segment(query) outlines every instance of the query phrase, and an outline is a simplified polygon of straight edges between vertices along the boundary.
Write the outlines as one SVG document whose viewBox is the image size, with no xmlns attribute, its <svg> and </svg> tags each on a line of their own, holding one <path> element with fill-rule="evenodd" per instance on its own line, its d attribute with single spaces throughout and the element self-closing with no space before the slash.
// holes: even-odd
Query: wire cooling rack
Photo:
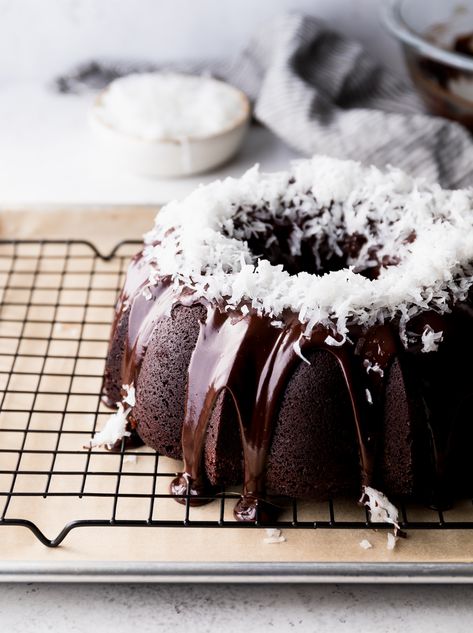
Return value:
<svg viewBox="0 0 473 633">
<path fill-rule="evenodd" d="M 230 527 L 249 528 L 262 527 L 262 523 L 242 525 L 233 521 L 232 510 L 239 491 L 222 489 L 213 496 L 213 502 L 201 508 L 177 504 L 168 492 L 169 483 L 179 470 L 179 462 L 162 457 L 146 447 L 114 453 L 104 450 L 89 451 L 83 448 L 93 433 L 102 427 L 110 412 L 100 400 L 103 370 L 115 300 L 122 285 L 130 257 L 138 248 L 138 242 L 121 242 L 107 255 L 103 255 L 90 243 L 83 241 L 0 241 L 0 526 L 21 526 L 30 529 L 45 546 L 57 547 L 72 529 L 88 526 L 156 527 Z M 281 528 L 349 529 L 392 526 L 371 523 L 365 510 L 358 506 L 355 499 L 315 503 L 286 498 L 274 500 L 281 508 L 279 519 L 263 526 Z M 447 512 L 441 513 L 400 503 L 403 529 L 473 529 L 473 505 L 469 499 Z M 45 527 L 56 534 L 52 539 L 45 535 Z"/>
</svg>

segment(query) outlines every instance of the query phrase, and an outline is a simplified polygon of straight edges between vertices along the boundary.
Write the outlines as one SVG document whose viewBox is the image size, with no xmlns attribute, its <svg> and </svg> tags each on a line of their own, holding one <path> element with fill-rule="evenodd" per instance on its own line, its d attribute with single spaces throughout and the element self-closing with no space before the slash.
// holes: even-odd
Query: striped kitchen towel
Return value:
<svg viewBox="0 0 473 633">
<path fill-rule="evenodd" d="M 246 91 L 254 100 L 256 118 L 289 145 L 308 156 L 315 153 L 356 160 L 381 167 L 389 164 L 402 168 L 411 174 L 439 182 L 444 187 L 465 187 L 473 185 L 473 137 L 460 124 L 427 114 L 411 85 L 381 67 L 367 54 L 359 43 L 330 30 L 320 21 L 312 17 L 290 14 L 281 17 L 269 24 L 254 39 L 234 63 L 222 69 L 226 78 Z"/>
<path fill-rule="evenodd" d="M 191 72 L 208 72 L 225 79 L 243 89 L 253 101 L 255 117 L 291 147 L 303 154 L 310 155 L 317 153 L 342 158 L 349 158 L 381 167 L 389 164 L 400 167 L 412 174 L 454 188 L 473 185 L 473 140 L 467 130 L 460 125 L 442 118 L 428 115 L 411 85 L 380 66 L 363 49 L 361 44 L 327 28 L 325 24 L 316 18 L 297 14 L 286 14 L 265 25 L 233 61 L 200 62 L 174 66 L 173 69 Z M 76 92 L 86 88 L 97 88 L 114 78 L 132 72 L 163 68 L 156 64 L 121 64 L 109 65 L 93 62 L 78 69 L 73 73 L 57 79 L 55 84 L 61 92 Z"/>
</svg>

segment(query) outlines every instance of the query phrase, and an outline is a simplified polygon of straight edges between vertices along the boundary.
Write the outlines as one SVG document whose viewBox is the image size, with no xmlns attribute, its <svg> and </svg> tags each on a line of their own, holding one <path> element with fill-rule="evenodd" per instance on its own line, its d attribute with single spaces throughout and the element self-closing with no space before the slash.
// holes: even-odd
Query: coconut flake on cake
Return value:
<svg viewBox="0 0 473 633">
<path fill-rule="evenodd" d="M 394 549 L 397 542 L 400 531 L 400 527 L 398 522 L 399 518 L 399 510 L 389 500 L 383 493 L 376 489 L 368 486 L 364 486 L 362 496 L 360 502 L 368 508 L 371 522 L 376 523 L 388 523 L 394 525 L 394 531 L 387 534 L 387 549 L 390 550 Z"/>
<path fill-rule="evenodd" d="M 151 291 L 149 286 L 145 286 L 143 289 L 142 294 L 146 301 L 149 301 L 153 299 L 153 295 Z"/>
<path fill-rule="evenodd" d="M 344 343 L 350 323 L 367 326 L 398 318 L 402 340 L 407 344 L 406 325 L 416 315 L 428 310 L 446 313 L 456 301 L 464 300 L 473 283 L 473 194 L 471 190 L 448 191 L 394 169 L 383 171 L 354 162 L 317 156 L 312 159 L 294 162 L 289 171 L 264 175 L 256 165 L 238 179 L 230 178 L 200 187 L 183 200 L 170 202 L 158 213 L 154 228 L 146 237 L 145 256 L 161 276 L 168 276 L 174 284 L 191 288 L 195 295 L 238 311 L 244 303 L 258 313 L 279 322 L 287 310 L 297 314 L 308 337 L 317 323 L 332 329 L 331 344 Z M 305 239 L 311 244 L 315 259 L 320 258 L 324 248 L 335 255 L 341 255 L 344 238 L 357 235 L 360 239 L 358 253 L 348 256 L 346 268 L 318 275 L 301 272 L 294 275 L 251 252 L 247 241 L 254 238 L 267 243 L 274 239 L 272 228 L 276 222 L 285 222 L 291 229 L 286 246 L 288 252 L 296 253 Z M 356 271 L 380 266 L 379 276 L 371 280 Z M 397 265 L 385 265 L 384 261 L 391 261 Z"/>
<path fill-rule="evenodd" d="M 122 401 L 124 404 L 128 404 L 130 407 L 134 407 L 136 403 L 136 392 L 133 382 L 131 385 L 125 384 L 123 386 L 123 391 L 125 392 L 125 396 L 124 396 Z"/>
<path fill-rule="evenodd" d="M 399 516 L 399 510 L 389 500 L 383 493 L 376 489 L 369 486 L 364 486 L 362 495 L 360 502 L 368 508 L 371 522 L 376 523 L 389 523 L 393 525 L 396 533 L 400 530 L 398 522 Z"/>
<path fill-rule="evenodd" d="M 106 445 L 110 449 L 118 441 L 125 437 L 132 435 L 127 429 L 127 418 L 132 408 L 125 409 L 123 403 L 118 403 L 116 412 L 110 415 L 103 429 L 94 435 L 94 437 L 90 439 L 88 447 L 92 448 Z"/>
<path fill-rule="evenodd" d="M 301 360 L 307 364 L 311 364 L 309 360 L 304 356 L 302 352 L 300 343 L 300 339 L 299 339 L 293 343 L 293 349 L 296 354 Z"/>
<path fill-rule="evenodd" d="M 103 429 L 95 434 L 89 441 L 89 448 L 99 447 L 104 445 L 110 448 L 119 441 L 125 437 L 129 437 L 131 434 L 128 428 L 127 418 L 136 403 L 136 391 L 133 383 L 122 385 L 123 400 L 117 404 L 117 411 L 109 416 Z"/>
<path fill-rule="evenodd" d="M 422 352 L 425 353 L 433 352 L 437 351 L 440 343 L 443 339 L 443 331 L 435 332 L 431 326 L 426 325 L 424 329 L 421 337 L 422 345 Z"/>
<path fill-rule="evenodd" d="M 381 378 L 384 377 L 384 372 L 378 363 L 372 363 L 367 359 L 366 358 L 363 362 L 363 366 L 366 370 L 367 374 L 371 372 L 379 375 Z"/>
</svg>

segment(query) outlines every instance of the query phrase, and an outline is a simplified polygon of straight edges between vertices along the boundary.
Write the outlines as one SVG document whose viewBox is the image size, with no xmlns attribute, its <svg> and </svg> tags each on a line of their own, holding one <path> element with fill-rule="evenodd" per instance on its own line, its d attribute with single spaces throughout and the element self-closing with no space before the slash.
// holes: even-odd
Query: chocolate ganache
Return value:
<svg viewBox="0 0 473 633">
<path fill-rule="evenodd" d="M 171 483 L 171 491 L 181 503 L 189 493 L 193 504 L 203 503 L 210 484 L 243 482 L 242 495 L 235 508 L 235 518 L 244 521 L 263 520 L 272 507 L 267 494 L 268 485 L 277 494 L 320 497 L 346 490 L 373 488 L 396 494 L 419 494 L 436 506 L 445 507 L 456 493 L 471 489 L 471 469 L 459 459 L 472 431 L 466 421 L 473 395 L 464 358 L 473 352 L 470 299 L 473 247 L 472 192 L 447 192 L 394 170 L 383 172 L 353 163 L 317 157 L 295 164 L 288 174 L 262 175 L 253 169 L 240 180 L 231 179 L 201 188 L 182 203 L 172 203 L 160 212 L 142 253 L 133 258 L 117 307 L 106 368 L 104 397 L 109 405 L 126 406 L 126 428 L 163 454 L 184 459 L 184 472 Z M 318 396 L 316 416 L 307 421 L 307 442 L 326 425 L 332 426 L 327 450 L 316 452 L 322 440 L 318 437 L 301 464 L 294 464 L 296 481 L 285 479 L 278 444 L 291 455 L 291 442 L 300 443 L 301 429 L 296 412 L 291 430 L 289 395 L 298 372 L 312 372 L 311 384 L 336 391 Z M 342 463 L 329 464 L 333 443 L 349 463 L 351 448 L 359 461 L 357 472 Z M 109 442 L 105 431 L 93 438 L 94 445 Z M 133 399 L 127 403 L 125 385 L 134 389 Z M 219 460 L 232 472 L 219 472 Z M 325 396 L 327 419 L 322 420 Z M 304 488 L 296 483 L 299 472 Z"/>
</svg>

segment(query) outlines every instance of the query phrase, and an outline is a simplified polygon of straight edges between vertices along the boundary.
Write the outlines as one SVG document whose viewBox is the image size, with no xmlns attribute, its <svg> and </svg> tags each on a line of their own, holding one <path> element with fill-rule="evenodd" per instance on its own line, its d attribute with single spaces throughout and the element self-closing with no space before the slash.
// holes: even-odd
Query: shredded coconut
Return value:
<svg viewBox="0 0 473 633">
<path fill-rule="evenodd" d="M 365 392 L 367 401 L 371 406 L 373 403 L 373 401 L 372 396 L 370 390 L 366 388 Z"/>
<path fill-rule="evenodd" d="M 150 141 L 175 139 L 185 146 L 187 139 L 203 137 L 222 132 L 244 116 L 247 106 L 241 92 L 226 83 L 208 77 L 156 72 L 157 73 L 136 73 L 114 80 L 101 96 L 96 106 L 98 116 L 106 124 L 126 134 Z"/>
<path fill-rule="evenodd" d="M 135 396 L 135 389 L 133 384 L 123 384 L 121 390 L 125 393 L 121 402 L 117 404 L 117 411 L 109 416 L 103 429 L 95 434 L 89 441 L 89 448 L 99 447 L 105 445 L 110 448 L 124 437 L 128 437 L 132 434 L 127 429 L 127 417 L 136 403 Z"/>
<path fill-rule="evenodd" d="M 327 335 L 325 339 L 325 343 L 331 346 L 338 346 L 336 347 L 343 345 L 345 341 L 345 337 L 341 340 L 336 339 L 330 335 Z"/>
<path fill-rule="evenodd" d="M 366 539 L 363 539 L 359 544 L 361 548 L 367 550 L 367 549 L 371 549 L 373 547 L 371 543 Z"/>
<path fill-rule="evenodd" d="M 299 339 L 293 343 L 293 347 L 294 351 L 299 358 L 300 358 L 306 363 L 310 365 L 311 364 L 309 360 L 304 356 L 301 350 L 300 341 L 300 339 Z"/>
<path fill-rule="evenodd" d="M 386 546 L 388 550 L 393 550 L 395 547 L 398 540 L 398 537 L 394 534 L 390 532 L 387 535 L 387 544 Z"/>
<path fill-rule="evenodd" d="M 127 417 L 131 410 L 129 407 L 126 411 L 122 403 L 118 403 L 116 412 L 110 415 L 103 429 L 94 435 L 94 437 L 89 440 L 89 448 L 99 447 L 105 445 L 110 448 L 118 441 L 124 437 L 128 437 L 131 433 L 127 429 Z"/>
<path fill-rule="evenodd" d="M 398 510 L 383 493 L 369 486 L 364 486 L 361 500 L 359 501 L 369 508 L 370 518 L 373 523 L 389 523 L 393 525 L 395 530 L 395 535 L 400 529 L 398 522 L 399 513 Z"/>
<path fill-rule="evenodd" d="M 366 358 L 363 362 L 363 366 L 364 366 L 368 375 L 371 372 L 375 373 L 382 377 L 384 376 L 384 372 L 378 363 L 372 363 L 367 359 Z"/>
<path fill-rule="evenodd" d="M 143 289 L 142 293 L 146 301 L 148 301 L 152 300 L 153 296 L 153 295 L 148 285 Z"/>
<path fill-rule="evenodd" d="M 430 325 L 426 325 L 423 331 L 421 339 L 422 341 L 422 352 L 425 353 L 434 352 L 438 350 L 439 345 L 443 338 L 443 331 L 435 332 Z"/>
<path fill-rule="evenodd" d="M 383 171 L 353 162 L 317 156 L 310 160 L 296 161 L 288 172 L 261 174 L 257 165 L 239 179 L 228 178 L 197 189 L 184 200 L 169 203 L 157 215 L 154 229 L 146 236 L 145 256 L 161 275 L 169 277 L 176 286 L 190 286 L 196 295 L 216 303 L 220 302 L 237 311 L 244 302 L 257 313 L 281 321 L 286 310 L 293 311 L 305 326 L 306 337 L 318 323 L 330 328 L 334 335 L 327 340 L 328 344 L 339 345 L 344 343 L 351 323 L 366 327 L 392 319 L 398 319 L 402 341 L 407 344 L 406 325 L 414 316 L 428 310 L 446 314 L 455 302 L 464 300 L 473 282 L 473 190 L 447 191 L 395 169 Z M 269 242 L 277 222 L 291 229 L 285 252 L 297 253 L 303 241 L 311 248 L 315 258 L 346 255 L 346 267 L 319 275 L 302 272 L 292 275 L 281 265 L 273 264 L 250 249 L 249 240 L 256 239 L 262 244 Z M 360 238 L 357 252 L 343 250 L 346 239 Z M 379 275 L 373 280 L 358 271 L 379 267 Z"/>
<path fill-rule="evenodd" d="M 286 538 L 282 534 L 281 529 L 270 528 L 266 528 L 266 537 L 262 540 L 266 544 L 275 544 L 285 542 Z"/>
<path fill-rule="evenodd" d="M 126 394 L 123 400 L 124 405 L 125 403 L 129 405 L 130 407 L 134 407 L 136 403 L 136 394 L 134 385 L 132 384 L 130 385 L 126 384 L 122 387 Z"/>
</svg>

